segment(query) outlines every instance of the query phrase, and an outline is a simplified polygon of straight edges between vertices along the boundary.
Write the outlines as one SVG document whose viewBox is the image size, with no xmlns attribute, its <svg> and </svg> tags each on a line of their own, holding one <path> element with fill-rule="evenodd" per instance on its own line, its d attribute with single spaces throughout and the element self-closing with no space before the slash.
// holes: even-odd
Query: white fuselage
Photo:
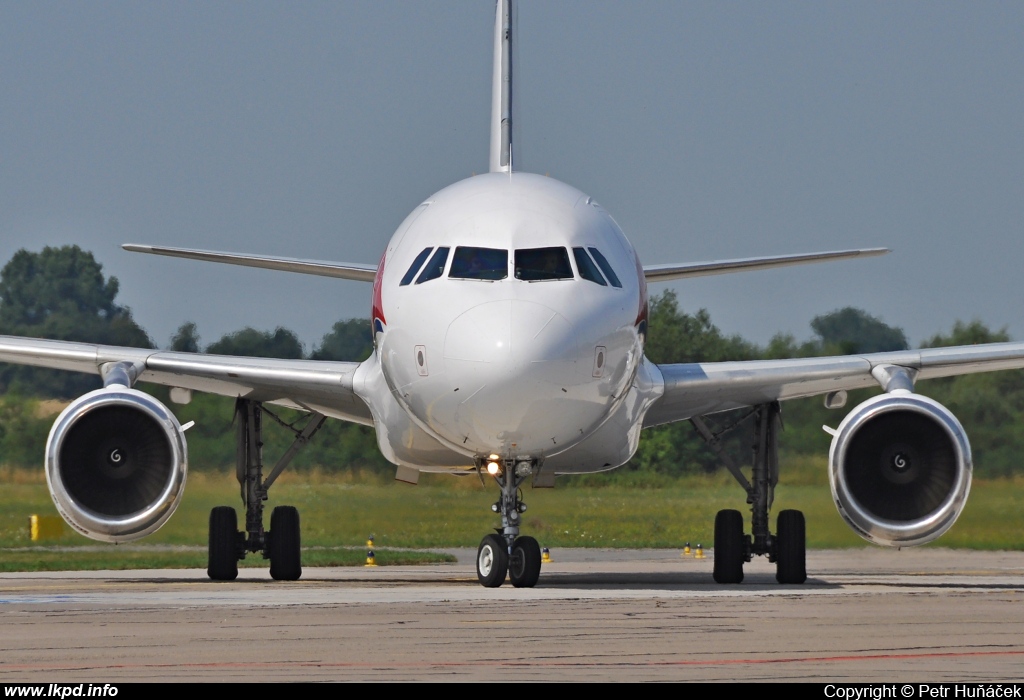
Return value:
<svg viewBox="0 0 1024 700">
<path fill-rule="evenodd" d="M 642 360 L 647 311 L 646 289 L 636 253 L 613 219 L 588 196 L 554 179 L 525 173 L 490 173 L 455 183 L 426 200 L 401 225 L 386 248 L 374 286 L 373 318 L 376 353 L 363 374 L 377 370 L 388 391 L 378 392 L 373 376 L 364 379 L 361 394 L 372 409 L 382 449 L 396 463 L 423 468 L 464 468 L 489 455 L 538 459 L 561 471 L 590 471 L 618 466 L 632 455 L 643 411 L 660 392 L 657 370 Z"/>
</svg>

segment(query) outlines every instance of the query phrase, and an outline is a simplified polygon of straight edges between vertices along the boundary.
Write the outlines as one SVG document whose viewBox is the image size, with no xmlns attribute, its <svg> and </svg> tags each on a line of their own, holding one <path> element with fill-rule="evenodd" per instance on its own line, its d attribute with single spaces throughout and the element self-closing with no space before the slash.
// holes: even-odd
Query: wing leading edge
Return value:
<svg viewBox="0 0 1024 700">
<path fill-rule="evenodd" d="M 647 282 L 653 282 L 721 274 L 743 271 L 750 271 L 863 257 L 872 257 L 886 254 L 892 251 L 886 248 L 869 248 L 788 255 L 744 258 L 727 260 L 691 263 L 655 265 L 644 266 L 644 276 Z"/>
<path fill-rule="evenodd" d="M 139 380 L 169 386 L 249 399 L 317 412 L 348 421 L 372 425 L 372 416 L 366 405 L 354 392 L 354 375 L 360 363 L 237 357 L 160 351 L 99 345 L 74 342 L 0 336 L 0 361 L 102 375 L 105 364 L 127 362 L 137 367 Z"/>
<path fill-rule="evenodd" d="M 783 400 L 826 394 L 830 392 L 884 385 L 888 374 L 887 368 L 905 368 L 918 380 L 982 372 L 1024 368 L 1024 343 L 998 343 L 972 346 L 960 346 L 846 356 L 734 362 L 672 364 L 657 365 L 664 379 L 664 393 L 652 406 L 644 420 L 645 427 L 683 420 L 700 415 Z"/>
<path fill-rule="evenodd" d="M 368 282 L 373 282 L 377 269 L 375 265 L 297 259 L 189 249 L 133 244 L 125 244 L 121 247 L 127 251 L 160 255 L 195 260 L 275 270 Z"/>
</svg>

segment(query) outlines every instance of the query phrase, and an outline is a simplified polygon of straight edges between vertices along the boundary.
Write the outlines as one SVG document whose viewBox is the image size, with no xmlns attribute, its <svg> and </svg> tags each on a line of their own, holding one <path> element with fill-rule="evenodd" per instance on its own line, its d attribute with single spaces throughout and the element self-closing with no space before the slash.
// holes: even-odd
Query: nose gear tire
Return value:
<svg viewBox="0 0 1024 700">
<path fill-rule="evenodd" d="M 503 538 L 495 534 L 490 534 L 483 538 L 478 548 L 477 559 L 477 573 L 480 583 L 486 587 L 500 587 L 504 581 L 509 568 L 509 557 L 506 543 Z"/>
<path fill-rule="evenodd" d="M 521 536 L 515 540 L 509 560 L 509 578 L 514 587 L 534 587 L 538 581 L 541 567 L 541 551 L 538 543 L 533 537 Z"/>
</svg>

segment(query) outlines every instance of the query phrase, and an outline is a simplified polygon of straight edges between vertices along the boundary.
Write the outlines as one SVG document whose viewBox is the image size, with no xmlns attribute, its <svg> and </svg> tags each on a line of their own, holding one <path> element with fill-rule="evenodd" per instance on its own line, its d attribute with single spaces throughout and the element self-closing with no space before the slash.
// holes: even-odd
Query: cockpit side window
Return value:
<svg viewBox="0 0 1024 700">
<path fill-rule="evenodd" d="M 433 249 L 432 247 L 428 247 L 419 253 L 406 273 L 400 282 L 400 286 L 406 286 L 410 284 L 428 256 Z"/>
<path fill-rule="evenodd" d="M 577 267 L 581 277 L 586 280 L 596 283 L 602 286 L 608 286 L 597 267 L 583 247 L 574 247 L 573 252 Z"/>
<path fill-rule="evenodd" d="M 621 288 L 622 284 L 612 268 L 608 261 L 598 249 L 590 246 L 589 250 L 612 286 L 617 288 Z"/>
<path fill-rule="evenodd" d="M 440 277 L 443 273 L 449 251 L 449 247 L 439 247 L 433 255 L 422 272 L 416 280 L 416 284 L 420 284 Z"/>
<path fill-rule="evenodd" d="M 452 264 L 449 274 L 449 278 L 484 280 L 493 281 L 507 278 L 508 268 L 508 251 L 503 249 L 496 249 L 458 246 L 454 254 Z"/>
<path fill-rule="evenodd" d="M 566 249 L 561 247 L 552 247 L 550 248 L 522 249 L 515 251 L 515 278 L 526 281 L 542 281 L 549 280 L 570 279 L 574 277 Z"/>
</svg>

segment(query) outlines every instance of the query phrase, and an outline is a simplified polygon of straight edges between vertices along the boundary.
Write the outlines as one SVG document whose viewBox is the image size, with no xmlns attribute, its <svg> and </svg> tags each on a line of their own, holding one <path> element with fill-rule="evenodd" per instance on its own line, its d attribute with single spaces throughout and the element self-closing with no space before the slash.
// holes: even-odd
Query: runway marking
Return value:
<svg viewBox="0 0 1024 700">
<path fill-rule="evenodd" d="M 70 666 L 15 664 L 0 664 L 0 673 L 8 671 L 106 670 L 181 669 L 250 669 L 274 667 L 282 669 L 293 668 L 327 668 L 378 669 L 387 668 L 402 669 L 484 667 L 500 668 L 563 667 L 682 667 L 781 664 L 855 662 L 886 660 L 911 660 L 953 658 L 970 658 L 1012 656 L 1024 656 L 1024 650 L 999 650 L 993 651 L 891 653 L 883 654 L 798 657 L 683 660 L 669 661 L 621 661 L 597 662 L 590 660 L 577 662 L 532 660 L 526 661 L 478 660 L 468 661 L 433 661 L 395 663 L 367 662 L 328 662 L 306 661 L 284 662 L 220 662 L 165 664 L 120 664 L 96 665 L 80 662 Z"/>
</svg>

